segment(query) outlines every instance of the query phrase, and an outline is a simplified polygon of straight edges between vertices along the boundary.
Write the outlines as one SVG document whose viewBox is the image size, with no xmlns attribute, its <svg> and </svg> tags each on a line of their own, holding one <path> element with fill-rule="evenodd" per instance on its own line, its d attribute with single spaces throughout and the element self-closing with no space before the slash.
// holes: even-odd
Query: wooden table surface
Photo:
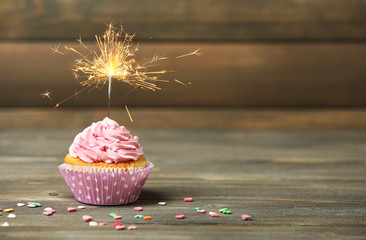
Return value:
<svg viewBox="0 0 366 240">
<path fill-rule="evenodd" d="M 57 168 L 62 162 L 75 135 L 94 121 L 101 120 L 105 114 L 105 110 L 95 109 L 86 110 L 50 109 L 1 109 L 0 117 L 0 209 L 13 208 L 17 218 L 11 220 L 3 210 L 0 223 L 8 222 L 10 227 L 0 227 L 0 239 L 173 239 L 366 239 L 366 109 L 345 110 L 327 109 L 319 110 L 235 109 L 130 109 L 135 121 L 131 123 L 123 110 L 113 109 L 112 118 L 125 125 L 134 135 L 138 135 L 146 156 L 155 166 L 137 202 L 126 206 L 89 206 L 74 213 L 66 212 L 67 207 L 82 205 L 75 200 Z M 122 222 L 126 225 L 137 225 L 137 231 L 115 231 L 112 226 L 111 212 L 120 213 L 123 217 Z M 220 208 L 228 207 L 233 213 L 216 218 L 194 212 L 194 207 L 201 207 L 208 211 L 218 212 Z M 107 226 L 90 227 L 80 219 L 85 214 L 93 216 L 94 220 L 109 222 Z M 152 220 L 135 220 L 134 215 L 139 214 L 132 209 L 136 206 L 141 206 L 145 209 L 140 214 L 152 216 Z M 18 207 L 16 203 L 30 201 L 42 203 L 42 208 Z M 42 216 L 43 207 L 52 207 L 58 211 L 52 216 Z M 241 214 L 250 214 L 254 221 L 241 221 Z M 194 197 L 194 203 L 184 202 L 183 197 Z M 181 220 L 173 218 L 178 214 L 183 214 L 187 217 Z M 159 201 L 167 202 L 166 206 L 157 205 Z"/>
</svg>

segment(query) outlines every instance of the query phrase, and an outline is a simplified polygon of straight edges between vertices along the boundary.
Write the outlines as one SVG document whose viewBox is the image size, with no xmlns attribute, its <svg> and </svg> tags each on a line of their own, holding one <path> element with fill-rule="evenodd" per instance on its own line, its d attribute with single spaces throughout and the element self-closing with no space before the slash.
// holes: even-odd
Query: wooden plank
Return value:
<svg viewBox="0 0 366 240">
<path fill-rule="evenodd" d="M 366 194 L 365 159 L 366 129 L 346 130 L 342 128 L 330 130 L 321 129 L 317 130 L 269 129 L 228 129 L 226 122 L 222 121 L 221 125 L 199 130 L 200 124 L 192 121 L 193 129 L 181 128 L 179 124 L 172 124 L 169 129 L 164 128 L 136 126 L 130 129 L 139 136 L 147 158 L 156 164 L 138 201 L 127 206 L 89 206 L 74 213 L 66 212 L 67 207 L 81 205 L 73 197 L 57 169 L 73 138 L 84 126 L 74 124 L 75 119 L 82 119 L 89 124 L 95 116 L 95 111 L 64 113 L 57 116 L 44 112 L 43 118 L 44 129 L 29 125 L 27 130 L 23 123 L 41 121 L 31 117 L 43 110 L 30 110 L 15 109 L 0 111 L 0 209 L 14 207 L 17 219 L 9 219 L 3 211 L 0 223 L 8 221 L 11 227 L 0 229 L 0 239 L 114 239 L 122 236 L 126 239 L 146 238 L 153 239 L 266 239 L 363 239 L 366 235 Z M 121 214 L 125 225 L 138 225 L 138 231 L 117 231 L 113 229 L 110 211 Z M 193 207 L 201 206 L 208 211 L 217 211 L 225 206 L 232 211 L 232 215 L 221 215 L 218 219 L 195 213 Z M 93 216 L 94 220 L 109 222 L 107 226 L 91 228 L 80 219 L 86 214 Z M 150 222 L 135 219 L 134 206 L 144 206 L 142 214 L 153 216 Z M 42 208 L 17 207 L 16 202 L 38 201 L 43 204 Z M 205 113 L 224 120 L 228 112 L 212 110 Z M 53 207 L 57 212 L 52 216 L 42 216 L 43 207 Z M 245 222 L 241 220 L 241 213 L 253 216 L 253 221 Z M 194 203 L 185 203 L 182 199 L 188 196 L 194 197 Z M 187 217 L 183 220 L 174 219 L 175 215 L 183 213 Z M 9 123 L 18 124 L 18 128 L 6 129 Z M 25 122 L 9 121 L 14 115 Z M 61 122 L 62 115 L 66 115 L 71 121 Z M 158 206 L 158 201 L 167 201 L 167 206 Z M 256 119 L 261 122 L 262 115 L 257 114 Z M 319 113 L 307 113 L 317 118 Z M 3 122 L 4 117 L 8 115 L 8 122 Z M 52 126 L 50 118 L 57 122 Z M 322 116 L 330 114 L 326 110 Z M 206 118 L 207 124 L 212 119 Z M 346 113 L 342 118 L 347 120 Z"/>
<path fill-rule="evenodd" d="M 155 92 L 138 89 L 130 93 L 131 88 L 122 83 L 113 82 L 112 105 L 121 108 L 126 104 L 130 107 L 174 107 L 178 106 L 183 107 L 199 106 L 204 107 L 259 107 L 362 107 L 366 106 L 365 82 L 366 69 L 363 64 L 366 60 L 366 44 L 344 44 L 340 43 L 318 44 L 297 44 L 283 43 L 279 44 L 229 43 L 149 43 L 145 42 L 140 45 L 140 52 L 137 58 L 150 57 L 157 53 L 172 58 L 162 63 L 162 68 L 175 71 L 166 74 L 165 79 L 172 81 L 168 83 L 160 83 L 163 90 Z M 47 98 L 41 98 L 40 94 L 47 89 L 52 91 L 52 97 L 58 102 L 72 95 L 76 89 L 81 89 L 70 71 L 75 56 L 54 54 L 50 49 L 58 43 L 46 42 L 42 43 L 0 43 L 1 56 L 0 63 L 0 84 L 2 91 L 0 98 L 0 107 L 15 107 L 54 106 Z M 81 94 L 78 99 L 72 99 L 64 104 L 65 107 L 104 107 L 107 103 L 107 93 L 105 88 L 100 91 L 95 90 L 88 94 Z M 176 60 L 175 57 L 192 51 L 202 47 L 203 57 L 192 56 Z M 174 81 L 175 78 L 183 82 L 192 82 L 190 86 L 186 87 Z M 72 42 L 70 46 L 79 47 Z"/>
<path fill-rule="evenodd" d="M 147 0 L 137 2 L 132 0 L 123 1 L 113 0 L 107 2 L 78 0 L 56 1 L 2 1 L 0 11 L 0 39 L 73 39 L 81 35 L 87 38 L 93 38 L 96 33 L 104 32 L 106 22 L 123 22 L 130 32 L 138 31 L 138 39 L 148 39 L 152 36 L 155 40 L 277 40 L 281 39 L 296 40 L 302 39 L 311 40 L 366 40 L 366 18 L 365 14 L 366 6 L 362 0 L 325 0 L 321 1 L 315 0 L 279 0 L 275 1 L 267 0 L 256 1 L 246 0 L 187 0 L 183 1 L 175 0 L 163 0 L 158 3 Z"/>
</svg>

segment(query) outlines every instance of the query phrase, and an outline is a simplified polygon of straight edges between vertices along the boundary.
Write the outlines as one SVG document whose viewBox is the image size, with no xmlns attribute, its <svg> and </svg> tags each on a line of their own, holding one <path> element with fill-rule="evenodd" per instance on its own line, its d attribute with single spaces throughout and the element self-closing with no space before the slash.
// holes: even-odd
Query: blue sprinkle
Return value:
<svg viewBox="0 0 366 240">
<path fill-rule="evenodd" d="M 34 203 L 32 204 L 38 207 L 39 207 L 43 206 L 39 203 Z"/>
<path fill-rule="evenodd" d="M 135 218 L 139 218 L 141 219 L 145 216 L 143 215 L 135 215 Z"/>
</svg>

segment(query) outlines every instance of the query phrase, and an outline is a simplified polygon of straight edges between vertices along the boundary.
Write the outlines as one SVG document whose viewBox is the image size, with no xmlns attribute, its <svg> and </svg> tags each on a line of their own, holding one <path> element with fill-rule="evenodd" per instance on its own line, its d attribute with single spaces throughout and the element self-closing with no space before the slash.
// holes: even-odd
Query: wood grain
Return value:
<svg viewBox="0 0 366 240">
<path fill-rule="evenodd" d="M 160 43 L 142 42 L 140 46 L 140 52 L 136 59 L 153 56 L 155 52 L 171 58 L 163 63 L 162 69 L 173 70 L 164 77 L 172 82 L 159 84 L 163 89 L 157 92 L 147 91 L 138 89 L 130 93 L 131 88 L 122 83 L 113 82 L 112 105 L 116 107 L 122 107 L 126 104 L 131 107 L 255 107 L 366 107 L 366 87 L 364 62 L 366 62 L 366 44 L 346 44 L 342 43 L 324 44 L 296 44 L 284 43 L 278 44 L 230 43 Z M 40 43 L 0 43 L 0 57 L 0 84 L 1 88 L 0 107 L 50 107 L 54 105 L 48 99 L 39 97 L 41 93 L 48 89 L 52 92 L 51 96 L 58 102 L 72 95 L 80 87 L 70 71 L 75 56 L 69 54 L 65 56 L 53 53 L 50 49 L 59 43 L 44 42 Z M 95 90 L 88 94 L 81 94 L 78 99 L 71 99 L 62 106 L 67 107 L 104 107 L 107 103 L 107 94 L 105 89 Z M 203 57 L 194 56 L 178 59 L 174 57 L 194 50 L 202 47 Z M 175 82 L 174 79 L 193 83 L 187 87 Z M 79 47 L 72 42 L 71 46 Z"/>
<path fill-rule="evenodd" d="M 4 213 L 0 218 L 0 223 L 9 222 L 11 227 L 0 229 L 0 239 L 113 239 L 120 237 L 127 239 L 145 238 L 154 239 L 268 239 L 363 239 L 366 235 L 366 194 L 365 129 L 347 129 L 342 128 L 310 130 L 299 127 L 295 129 L 260 129 L 240 127 L 231 130 L 224 121 L 219 126 L 212 126 L 207 115 L 199 115 L 210 126 L 202 129 L 196 121 L 191 121 L 192 129 L 183 127 L 177 122 L 170 122 L 170 128 L 146 127 L 138 124 L 128 128 L 139 136 L 147 158 L 154 162 L 156 166 L 148 180 L 138 201 L 131 205 L 115 207 L 109 206 L 90 206 L 75 213 L 68 213 L 65 208 L 78 205 L 57 169 L 75 135 L 94 119 L 95 111 L 64 113 L 71 121 L 62 122 L 62 115 L 43 114 L 44 128 L 35 128 L 36 124 L 41 125 L 39 118 L 29 117 L 39 114 L 39 110 L 12 109 L 9 122 L 14 115 L 29 122 L 28 127 L 18 121 L 18 128 L 8 129 L 4 121 L 0 121 L 0 208 L 14 207 L 17 219 L 8 219 Z M 109 212 L 121 213 L 125 225 L 137 224 L 138 231 L 114 231 Z M 44 207 L 49 206 L 57 210 L 53 217 L 42 216 L 42 210 L 16 206 L 17 202 L 40 201 Z M 227 206 L 233 214 L 213 218 L 195 213 L 193 207 L 201 206 L 208 211 L 216 211 Z M 85 214 L 93 216 L 96 221 L 107 221 L 109 226 L 91 228 L 80 219 Z M 144 206 L 142 214 L 153 216 L 151 221 L 139 221 L 134 218 L 134 206 Z M 224 120 L 228 112 L 211 110 L 205 113 Z M 307 112 L 309 119 L 330 114 L 326 112 Z M 240 219 L 241 213 L 253 216 L 253 221 L 245 222 Z M 353 111 L 344 111 L 342 119 L 353 119 Z M 183 202 L 183 198 L 189 196 L 195 198 L 193 203 Z M 176 214 L 185 214 L 186 218 L 182 220 L 173 219 Z M 10 110 L 1 110 L 2 120 Z M 166 117 L 158 114 L 154 116 L 164 122 Z M 158 201 L 167 201 L 167 206 L 158 206 Z M 263 121 L 262 114 L 257 114 L 257 121 Z M 168 113 L 173 116 L 180 116 L 172 111 Z M 52 118 L 57 124 L 48 124 Z M 75 119 L 83 120 L 75 125 Z M 276 111 L 279 116 L 284 112 Z M 148 109 L 145 115 L 151 115 Z"/>
<path fill-rule="evenodd" d="M 122 22 L 129 32 L 138 32 L 138 39 L 148 39 L 152 37 L 157 40 L 302 40 L 366 40 L 366 6 L 363 0 L 321 0 L 278 0 L 274 1 L 268 0 L 253 1 L 249 0 L 228 0 L 224 1 L 216 0 L 163 0 L 158 2 L 143 0 L 137 2 L 132 0 L 120 1 L 116 0 L 104 1 L 91 0 L 25 1 L 10 1 L 2 0 L 0 11 L 0 39 L 73 39 L 81 35 L 89 39 L 94 38 L 94 34 L 104 32 L 106 22 Z"/>
</svg>

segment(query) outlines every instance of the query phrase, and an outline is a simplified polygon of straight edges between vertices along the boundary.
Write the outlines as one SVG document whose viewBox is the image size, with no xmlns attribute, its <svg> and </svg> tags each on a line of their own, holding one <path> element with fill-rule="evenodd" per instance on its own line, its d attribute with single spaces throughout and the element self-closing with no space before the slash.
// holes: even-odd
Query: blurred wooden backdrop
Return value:
<svg viewBox="0 0 366 240">
<path fill-rule="evenodd" d="M 129 94 L 130 87 L 120 83 L 113 83 L 112 102 L 113 106 L 151 106 L 188 107 L 192 106 L 215 107 L 366 107 L 366 1 L 362 0 L 178 0 L 111 0 L 107 1 L 87 0 L 57 0 L 53 1 L 31 0 L 0 0 L 0 107 L 45 107 L 54 105 L 39 95 L 46 90 L 52 91 L 52 98 L 59 101 L 73 94 L 79 87 L 70 70 L 75 57 L 52 54 L 51 47 L 67 44 L 78 47 L 75 39 L 82 36 L 87 45 L 93 47 L 93 34 L 102 34 L 108 22 L 122 23 L 129 33 L 136 32 L 136 42 L 140 42 L 140 54 L 137 58 L 150 57 L 155 53 L 171 57 L 162 67 L 174 71 L 165 76 L 172 82 L 159 85 L 164 89 L 158 92 L 136 90 Z M 96 107 L 107 106 L 106 88 L 80 96 L 65 103 L 65 107 Z M 178 55 L 190 52 L 200 47 L 204 56 L 175 59 Z M 173 79 L 193 83 L 187 87 L 177 83 Z"/>
</svg>

